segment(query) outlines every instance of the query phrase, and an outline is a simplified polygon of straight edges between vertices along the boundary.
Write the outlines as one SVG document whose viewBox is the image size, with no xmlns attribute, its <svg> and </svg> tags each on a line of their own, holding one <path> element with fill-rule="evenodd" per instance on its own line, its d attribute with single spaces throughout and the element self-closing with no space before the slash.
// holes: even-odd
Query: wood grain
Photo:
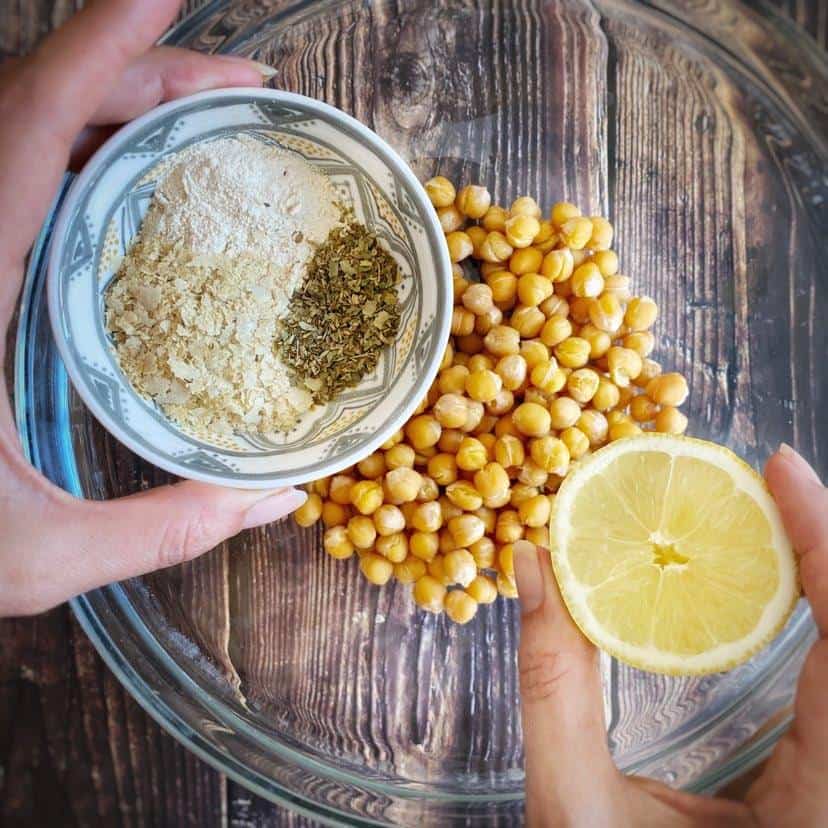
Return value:
<svg viewBox="0 0 828 828">
<path fill-rule="evenodd" d="M 299 16 L 280 38 L 260 42 L 253 54 L 279 68 L 278 86 L 328 100 L 409 150 L 408 161 L 421 177 L 439 169 L 459 180 L 485 180 L 500 201 L 529 192 L 548 202 L 564 197 L 617 217 L 619 253 L 637 288 L 660 297 L 659 356 L 691 377 L 691 413 L 715 437 L 736 436 L 744 453 L 763 456 L 785 435 L 757 426 L 755 386 L 764 388 L 764 406 L 801 406 L 789 419 L 800 443 L 816 453 L 819 400 L 809 388 L 818 356 L 805 347 L 818 298 L 794 296 L 787 247 L 759 243 L 795 214 L 794 194 L 770 190 L 765 168 L 786 163 L 782 137 L 759 146 L 743 142 L 746 112 L 727 76 L 700 72 L 699 58 L 657 31 L 632 30 L 613 3 L 543 3 L 515 0 L 480 16 L 475 3 L 445 0 L 425 11 L 412 1 L 349 4 L 334 17 Z M 485 609 L 466 634 L 435 618 L 415 628 L 411 600 L 404 588 L 373 589 L 355 571 L 320 554 L 317 534 L 288 523 L 240 536 L 180 570 L 145 579 L 153 603 L 207 658 L 239 705 L 325 751 L 424 780 L 437 771 L 437 757 L 454 757 L 461 774 L 520 769 L 520 741 L 513 664 L 518 629 L 514 606 L 498 613 Z M 0 621 L 0 825 L 309 826 L 313 824 L 251 794 L 202 764 L 151 721 L 110 674 L 65 607 L 35 619 Z M 15 0 L 0 10 L 0 56 L 22 54 L 81 4 L 70 0 Z M 166 476 L 138 461 L 87 419 L 100 492 L 125 493 L 161 482 Z M 659 716 L 688 686 L 665 682 L 644 722 L 629 720 L 622 699 L 612 714 L 614 748 L 624 750 L 622 732 L 653 740 L 672 723 Z M 828 1 L 773 0 L 780 14 L 800 24 L 823 50 L 828 44 Z M 785 343 L 756 335 L 782 304 L 789 315 L 791 335 Z M 235 48 L 231 33 L 218 22 L 196 45 L 209 50 Z M 749 200 L 787 205 L 786 216 L 760 216 L 746 207 Z M 787 243 L 816 258 L 816 242 L 794 226 Z M 246 26 L 280 4 L 239 4 Z M 780 375 L 764 368 L 782 349 L 790 370 Z M 474 697 L 495 713 L 488 717 L 469 707 Z"/>
</svg>

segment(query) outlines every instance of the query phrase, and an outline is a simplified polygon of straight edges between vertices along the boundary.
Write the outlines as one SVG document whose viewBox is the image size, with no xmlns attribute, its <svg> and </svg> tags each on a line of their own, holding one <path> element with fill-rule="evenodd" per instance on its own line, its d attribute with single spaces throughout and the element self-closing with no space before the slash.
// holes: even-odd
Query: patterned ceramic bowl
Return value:
<svg viewBox="0 0 828 828">
<path fill-rule="evenodd" d="M 58 217 L 49 264 L 49 309 L 54 335 L 71 379 L 87 406 L 114 436 L 149 461 L 179 476 L 243 488 L 269 487 L 306 482 L 341 470 L 375 449 L 407 420 L 434 379 L 449 333 L 451 314 L 451 269 L 440 226 L 424 191 L 406 164 L 379 136 L 339 110 L 305 97 L 280 91 L 235 89 L 208 92 L 163 105 L 122 129 L 101 148 L 77 179 Z M 298 153 L 330 177 L 342 201 L 382 239 L 399 264 L 403 277 L 401 288 L 402 317 L 397 343 L 383 354 L 375 370 L 356 387 L 306 414 L 291 432 L 273 438 L 241 433 L 228 438 L 186 431 L 168 419 L 158 407 L 135 392 L 119 366 L 103 322 L 104 293 L 143 218 L 157 182 L 180 150 L 200 142 L 243 132 Z"/>
</svg>

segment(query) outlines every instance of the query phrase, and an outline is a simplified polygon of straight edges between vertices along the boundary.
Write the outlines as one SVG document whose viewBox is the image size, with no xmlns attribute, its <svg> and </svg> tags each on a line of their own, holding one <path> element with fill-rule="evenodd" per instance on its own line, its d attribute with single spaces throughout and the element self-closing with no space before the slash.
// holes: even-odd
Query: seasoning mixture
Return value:
<svg viewBox="0 0 828 828">
<path fill-rule="evenodd" d="M 396 263 L 365 228 L 344 217 L 330 180 L 297 155 L 244 135 L 210 142 L 182 152 L 158 186 L 136 242 L 131 246 L 106 296 L 106 322 L 122 368 L 138 392 L 153 399 L 175 420 L 192 429 L 220 434 L 244 431 L 267 433 L 289 430 L 315 402 L 325 402 L 343 388 L 355 383 L 376 364 L 381 349 L 395 338 L 400 314 L 395 287 L 399 273 Z M 372 338 L 352 325 L 349 309 L 373 304 L 387 315 Z M 325 329 L 309 339 L 305 334 L 325 319 Z"/>
</svg>

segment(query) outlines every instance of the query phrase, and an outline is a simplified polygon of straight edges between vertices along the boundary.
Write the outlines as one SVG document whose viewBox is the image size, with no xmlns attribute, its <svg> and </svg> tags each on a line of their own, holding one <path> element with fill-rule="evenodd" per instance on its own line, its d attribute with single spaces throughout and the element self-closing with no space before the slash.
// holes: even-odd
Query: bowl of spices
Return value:
<svg viewBox="0 0 828 828">
<path fill-rule="evenodd" d="M 348 467 L 394 436 L 424 398 L 443 358 L 451 322 L 451 268 L 439 223 L 425 192 L 403 160 L 376 134 L 337 109 L 302 96 L 269 89 L 210 91 L 161 106 L 121 130 L 100 149 L 75 182 L 58 216 L 49 266 L 49 310 L 55 338 L 73 385 L 94 415 L 119 440 L 152 463 L 181 476 L 245 489 L 303 483 Z"/>
</svg>

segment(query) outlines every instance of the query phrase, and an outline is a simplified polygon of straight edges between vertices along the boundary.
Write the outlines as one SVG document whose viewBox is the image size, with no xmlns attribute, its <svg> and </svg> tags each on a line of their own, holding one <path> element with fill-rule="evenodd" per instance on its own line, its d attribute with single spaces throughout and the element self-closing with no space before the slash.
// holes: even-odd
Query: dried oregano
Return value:
<svg viewBox="0 0 828 828">
<path fill-rule="evenodd" d="M 397 287 L 400 277 L 398 264 L 365 226 L 352 220 L 334 229 L 316 251 L 310 262 L 303 282 L 293 296 L 287 313 L 281 322 L 277 348 L 282 359 L 313 393 L 316 402 L 325 403 L 345 388 L 355 385 L 376 366 L 381 351 L 395 340 L 400 323 L 400 308 Z"/>
</svg>

